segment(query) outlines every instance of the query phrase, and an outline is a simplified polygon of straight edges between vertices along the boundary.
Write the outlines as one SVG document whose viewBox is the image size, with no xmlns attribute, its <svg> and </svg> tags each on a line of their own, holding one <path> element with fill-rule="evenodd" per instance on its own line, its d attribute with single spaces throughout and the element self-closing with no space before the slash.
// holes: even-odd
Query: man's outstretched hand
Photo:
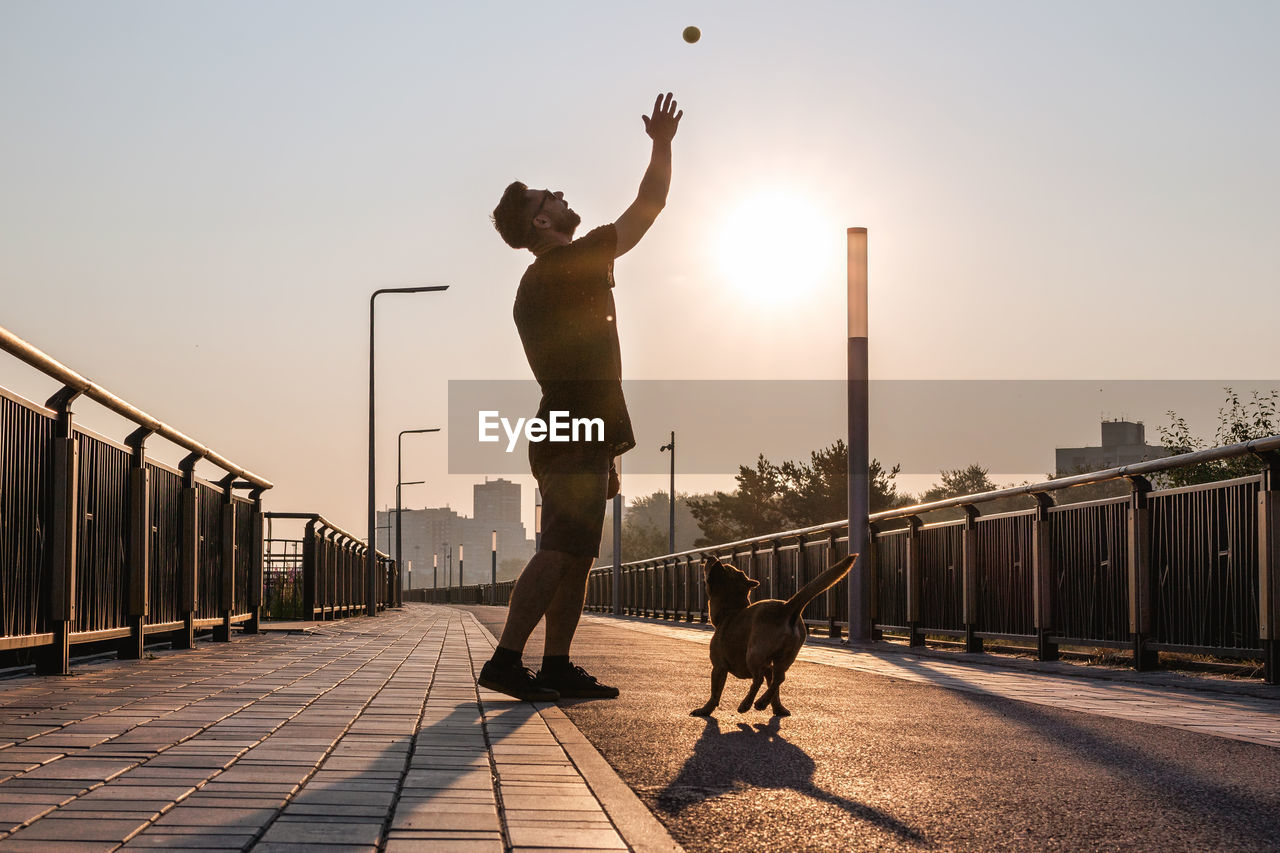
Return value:
<svg viewBox="0 0 1280 853">
<path fill-rule="evenodd" d="M 660 93 L 656 99 L 652 117 L 642 116 L 647 134 L 655 141 L 670 142 L 677 131 L 679 122 L 683 114 L 682 110 L 677 112 L 677 105 L 671 93 L 667 93 L 665 97 Z"/>
</svg>

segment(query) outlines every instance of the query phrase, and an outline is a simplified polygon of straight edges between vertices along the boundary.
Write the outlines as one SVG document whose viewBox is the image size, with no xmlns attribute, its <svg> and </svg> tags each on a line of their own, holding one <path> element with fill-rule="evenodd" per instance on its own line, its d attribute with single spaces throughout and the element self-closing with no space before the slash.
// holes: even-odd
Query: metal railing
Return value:
<svg viewBox="0 0 1280 853">
<path fill-rule="evenodd" d="M 969 651 L 981 651 L 985 640 L 1033 643 L 1041 659 L 1056 659 L 1060 644 L 1132 649 L 1135 667 L 1150 668 L 1161 651 L 1263 660 L 1267 681 L 1277 683 L 1280 667 L 1280 435 L 1054 480 L 879 512 L 869 518 L 869 553 L 861 558 L 872 573 L 874 632 L 904 635 L 913 646 L 932 636 L 962 640 Z M 757 597 L 785 598 L 848 551 L 848 520 L 627 563 L 593 569 L 588 580 L 587 609 L 663 619 L 707 621 L 706 599 L 700 576 L 701 558 L 712 553 L 762 582 Z M 1252 455 L 1262 461 L 1255 476 L 1179 488 L 1155 489 L 1147 476 L 1206 462 Z M 838 637 L 848 624 L 846 579 L 814 601 L 806 611 L 806 621 Z M 1128 480 L 1128 495 L 1074 503 L 1054 502 L 1064 489 L 1114 480 Z M 982 515 L 983 506 L 1025 496 L 1027 509 Z M 938 511 L 959 508 L 961 518 L 938 520 Z"/>
<path fill-rule="evenodd" d="M 505 606 L 509 603 L 511 592 L 515 585 L 516 580 L 508 580 L 492 584 L 481 584 L 436 588 L 422 588 L 407 590 L 403 594 L 406 601 L 426 603 L 485 605 Z"/>
<path fill-rule="evenodd" d="M 233 624 L 257 631 L 262 569 L 261 495 L 272 484 L 112 394 L 1 327 L 0 348 L 63 384 L 43 406 L 0 388 L 0 651 L 34 648 L 39 671 L 68 673 L 72 645 L 115 641 L 121 657 L 141 658 L 146 640 L 169 639 L 178 647 L 190 647 L 198 630 L 212 629 L 215 640 L 228 640 Z M 75 425 L 71 405 L 83 395 L 138 425 L 122 443 Z M 147 458 L 146 442 L 157 435 L 189 451 L 176 469 Z M 202 459 L 227 472 L 217 483 L 197 478 L 194 468 Z"/>
<path fill-rule="evenodd" d="M 265 543 L 264 608 L 269 617 L 275 619 L 327 620 L 365 614 L 367 610 L 366 562 L 369 546 L 363 541 L 316 513 L 285 513 L 271 512 L 264 515 L 268 522 L 280 519 L 305 520 L 307 524 L 301 539 L 268 538 Z M 399 593 L 398 572 L 394 559 L 376 550 L 377 579 L 375 585 L 378 611 L 397 604 Z"/>
</svg>

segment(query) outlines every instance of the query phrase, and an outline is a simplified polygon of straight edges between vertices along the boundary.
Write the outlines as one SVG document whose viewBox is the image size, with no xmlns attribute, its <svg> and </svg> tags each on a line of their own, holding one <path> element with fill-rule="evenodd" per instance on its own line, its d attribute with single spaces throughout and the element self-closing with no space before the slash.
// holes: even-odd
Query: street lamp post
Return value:
<svg viewBox="0 0 1280 853">
<path fill-rule="evenodd" d="M 848 469 L 849 553 L 861 554 L 849 576 L 848 585 L 849 641 L 863 641 L 871 639 L 871 572 L 866 540 L 869 507 L 868 384 L 867 229 L 854 227 L 847 230 L 848 365 Z"/>
<path fill-rule="evenodd" d="M 402 483 L 402 444 L 404 435 L 437 432 L 441 430 L 438 428 L 431 428 L 427 429 L 401 430 L 398 436 L 397 459 L 396 523 L 395 561 L 399 571 L 401 567 L 402 542 L 401 527 L 401 494 L 400 490 L 402 485 L 420 484 L 426 481 L 415 481 L 411 483 Z"/>
<path fill-rule="evenodd" d="M 496 602 L 496 590 L 497 544 L 497 529 L 491 531 L 491 581 L 489 598 L 490 598 L 489 604 L 493 606 Z"/>
<path fill-rule="evenodd" d="M 459 544 L 458 551 L 458 564 L 459 572 L 458 585 L 459 593 L 461 596 L 461 590 L 464 585 L 463 579 L 464 575 L 464 544 Z"/>
<path fill-rule="evenodd" d="M 366 614 L 374 617 L 377 612 L 377 565 L 375 488 L 376 484 L 375 461 L 375 303 L 377 296 L 386 293 L 415 293 L 445 291 L 449 286 L 420 286 L 401 288 L 387 288 L 375 290 L 370 297 L 369 310 L 369 416 L 368 439 L 368 490 L 367 501 L 368 543 L 366 562 Z"/>
<path fill-rule="evenodd" d="M 399 479 L 399 465 L 396 488 L 395 557 L 398 575 L 402 576 L 404 569 L 401 557 L 402 536 L 401 532 L 402 522 L 402 503 L 401 494 L 402 486 L 424 484 L 426 481 L 414 481 L 404 482 Z M 398 590 L 398 604 L 403 605 L 402 591 Z"/>
<path fill-rule="evenodd" d="M 675 433 L 671 431 L 671 439 L 669 444 L 661 446 L 659 451 L 670 451 L 671 456 L 670 461 L 669 520 L 669 546 L 668 553 L 673 555 L 676 551 L 675 544 L 675 466 Z"/>
<path fill-rule="evenodd" d="M 437 553 L 433 553 L 433 582 L 432 586 L 433 592 L 433 602 L 438 591 L 438 559 L 439 555 Z"/>
</svg>

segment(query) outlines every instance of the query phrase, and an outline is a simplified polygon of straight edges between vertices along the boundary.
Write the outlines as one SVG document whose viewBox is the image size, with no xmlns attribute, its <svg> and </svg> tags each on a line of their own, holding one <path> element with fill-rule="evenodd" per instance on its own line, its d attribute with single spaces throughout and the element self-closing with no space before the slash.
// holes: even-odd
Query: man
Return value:
<svg viewBox="0 0 1280 853">
<path fill-rule="evenodd" d="M 530 189 L 518 181 L 507 187 L 493 215 L 493 223 L 508 246 L 531 251 L 536 258 L 521 278 L 513 314 L 530 365 L 543 393 L 538 416 L 547 422 L 551 412 L 567 412 L 570 418 L 600 418 L 605 434 L 570 443 L 530 442 L 530 465 L 543 497 L 541 547 L 524 569 L 512 593 L 506 623 L 497 649 L 477 680 L 481 686 L 525 700 L 552 701 L 561 697 L 616 697 L 619 691 L 571 664 L 568 651 L 584 605 L 588 572 L 599 550 L 606 501 L 618 493 L 620 485 L 614 458 L 636 445 L 621 386 L 621 364 L 613 296 L 613 260 L 635 247 L 664 207 L 671 179 L 671 143 L 682 115 L 670 93 L 658 96 L 652 116 L 642 116 L 653 150 L 636 199 L 614 223 L 597 228 L 578 240 L 572 238 L 581 218 L 566 204 L 562 192 Z M 523 666 L 522 653 L 530 633 L 545 614 L 546 624 L 543 665 L 537 676 Z"/>
</svg>

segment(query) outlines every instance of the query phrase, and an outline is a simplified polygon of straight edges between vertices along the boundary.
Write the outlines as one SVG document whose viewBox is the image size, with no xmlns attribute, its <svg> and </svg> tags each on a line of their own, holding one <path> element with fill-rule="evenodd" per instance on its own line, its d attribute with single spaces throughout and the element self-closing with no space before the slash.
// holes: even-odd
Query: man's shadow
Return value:
<svg viewBox="0 0 1280 853">
<path fill-rule="evenodd" d="M 656 795 L 659 809 L 673 815 L 692 805 L 742 788 L 787 789 L 839 807 L 855 818 L 892 833 L 903 839 L 925 846 L 932 846 L 920 832 L 883 811 L 824 790 L 813 784 L 816 764 L 808 754 L 782 737 L 779 730 L 780 718 L 775 716 L 766 724 L 749 725 L 742 721 L 733 729 L 722 732 L 718 720 L 708 716 L 704 731 L 695 744 L 694 751 L 675 778 Z"/>
</svg>

